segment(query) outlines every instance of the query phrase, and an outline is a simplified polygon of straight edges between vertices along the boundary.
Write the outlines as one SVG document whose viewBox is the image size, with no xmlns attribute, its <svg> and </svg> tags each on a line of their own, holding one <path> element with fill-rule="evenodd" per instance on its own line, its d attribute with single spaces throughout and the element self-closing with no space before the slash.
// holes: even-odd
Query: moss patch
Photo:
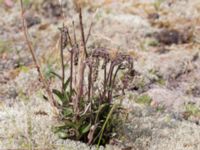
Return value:
<svg viewBox="0 0 200 150">
<path fill-rule="evenodd" d="M 185 107 L 185 113 L 186 113 L 190 116 L 200 116 L 200 108 L 194 104 L 192 103 L 188 103 L 190 104 L 186 104 Z"/>
<path fill-rule="evenodd" d="M 146 94 L 140 96 L 136 99 L 136 103 L 142 104 L 145 105 L 150 105 L 150 104 L 152 100 L 150 96 Z"/>
</svg>

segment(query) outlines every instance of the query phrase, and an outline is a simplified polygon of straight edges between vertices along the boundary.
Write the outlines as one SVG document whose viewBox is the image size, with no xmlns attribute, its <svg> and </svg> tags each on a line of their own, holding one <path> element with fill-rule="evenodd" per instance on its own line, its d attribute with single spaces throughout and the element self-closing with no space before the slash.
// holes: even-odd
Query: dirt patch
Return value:
<svg viewBox="0 0 200 150">
<path fill-rule="evenodd" d="M 186 32 L 184 33 L 174 29 L 163 29 L 163 30 L 159 32 L 154 34 L 154 36 L 159 42 L 160 43 L 167 45 L 178 44 L 188 43 L 191 39 L 191 35 L 190 34 Z"/>
</svg>

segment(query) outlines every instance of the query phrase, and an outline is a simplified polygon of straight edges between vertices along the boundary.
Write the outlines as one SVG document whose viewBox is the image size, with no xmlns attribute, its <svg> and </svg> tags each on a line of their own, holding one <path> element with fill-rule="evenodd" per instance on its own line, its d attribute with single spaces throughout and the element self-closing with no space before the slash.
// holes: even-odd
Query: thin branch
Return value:
<svg viewBox="0 0 200 150">
<path fill-rule="evenodd" d="M 72 48 L 70 55 L 71 55 L 70 62 L 70 93 L 72 93 L 73 87 L 73 70 L 74 72 L 73 66 L 73 62 L 74 60 L 73 59 L 74 55 L 73 57 L 74 53 L 74 51 Z M 72 99 L 70 95 L 70 101 Z"/>
<path fill-rule="evenodd" d="M 116 70 L 113 77 L 112 84 L 113 85 L 114 85 L 117 75 L 121 67 L 121 65 L 119 65 Z"/>
<path fill-rule="evenodd" d="M 72 44 L 71 36 L 70 36 L 68 28 L 67 29 L 67 34 L 69 41 L 69 43 L 72 49 L 73 46 L 73 42 Z"/>
<path fill-rule="evenodd" d="M 108 88 L 108 99 L 110 103 L 112 98 L 112 97 L 111 93 L 112 95 L 112 79 L 114 67 L 115 67 L 114 62 L 111 62 L 109 73 L 107 78 L 108 86 L 109 90 Z"/>
<path fill-rule="evenodd" d="M 116 70 L 114 74 L 113 78 L 113 80 L 111 76 L 110 87 L 111 87 L 110 94 L 110 100 L 112 100 L 112 94 L 115 82 L 117 75 L 117 74 L 119 71 L 121 67 L 121 65 L 119 65 Z"/>
<path fill-rule="evenodd" d="M 87 44 L 88 41 L 90 36 L 91 36 L 91 31 L 94 24 L 94 22 L 92 21 L 89 28 L 88 35 L 87 35 L 85 43 Z"/>
<path fill-rule="evenodd" d="M 24 34 L 26 41 L 27 44 L 32 57 L 34 63 L 38 73 L 40 80 L 43 84 L 43 86 L 44 86 L 49 98 L 51 105 L 55 107 L 56 105 L 57 107 L 57 104 L 54 98 L 50 88 L 49 85 L 49 84 L 45 79 L 41 71 L 41 68 L 39 64 L 35 54 L 34 49 L 29 39 L 27 26 L 26 21 L 24 15 L 25 10 L 24 9 L 23 2 L 24 1 L 20 0 L 21 9 L 22 25 Z"/>
<path fill-rule="evenodd" d="M 87 59 L 88 56 L 86 47 L 85 36 L 83 24 L 82 14 L 82 10 L 80 7 L 79 14 L 80 28 L 81 30 L 82 42 L 84 48 L 84 52 L 86 56 Z"/>
<path fill-rule="evenodd" d="M 104 86 L 103 90 L 104 88 L 103 95 L 103 99 L 101 100 L 105 101 L 106 92 L 107 84 L 107 80 L 106 82 L 107 75 L 106 77 L 107 73 L 107 62 L 105 62 L 104 71 L 104 81 L 103 86 Z"/>
<path fill-rule="evenodd" d="M 89 39 L 89 38 L 91 35 L 92 28 L 94 24 L 94 19 L 98 11 L 98 9 L 96 9 L 96 10 L 92 18 L 92 19 L 89 29 L 86 39 L 86 46 L 87 44 L 87 43 Z"/>
<path fill-rule="evenodd" d="M 74 21 L 72 22 L 73 28 L 73 32 L 75 45 L 77 45 L 77 40 L 76 36 L 75 25 Z"/>
<path fill-rule="evenodd" d="M 63 53 L 64 47 L 66 45 L 62 45 L 67 41 L 63 41 L 65 40 L 63 36 L 65 36 L 62 34 L 65 34 L 65 30 L 64 32 L 65 28 L 64 24 L 63 22 L 63 26 L 61 30 L 60 39 L 60 54 L 61 62 L 62 76 L 62 93 L 64 93 L 64 89 L 65 79 L 65 70 L 64 61 L 64 57 Z"/>
<path fill-rule="evenodd" d="M 92 68 L 93 67 L 89 66 L 89 70 L 88 81 L 88 100 L 91 104 L 92 103 L 91 100 L 91 93 L 92 79 Z M 91 108 L 90 109 L 91 111 Z"/>
<path fill-rule="evenodd" d="M 74 109 L 77 115 L 79 112 L 79 104 L 80 100 L 83 95 L 84 78 L 85 64 L 85 60 L 87 56 L 86 46 L 85 43 L 85 39 L 83 26 L 82 19 L 82 11 L 80 7 L 79 10 L 79 15 L 80 29 L 82 37 L 82 39 L 79 51 L 78 67 L 77 80 L 78 80 L 76 88 L 78 89 L 76 89 L 77 93 L 77 96 L 74 102 Z"/>
</svg>

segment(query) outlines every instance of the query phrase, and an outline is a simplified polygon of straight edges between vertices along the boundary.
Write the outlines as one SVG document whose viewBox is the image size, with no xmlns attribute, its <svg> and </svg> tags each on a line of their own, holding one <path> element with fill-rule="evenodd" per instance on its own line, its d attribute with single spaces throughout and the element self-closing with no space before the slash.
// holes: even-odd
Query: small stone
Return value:
<svg viewBox="0 0 200 150">
<path fill-rule="evenodd" d="M 160 15 L 157 13 L 151 13 L 148 15 L 148 19 L 153 20 L 159 19 Z"/>
<path fill-rule="evenodd" d="M 18 96 L 18 92 L 17 94 L 16 89 L 12 88 L 11 88 L 8 93 L 9 97 L 10 98 L 14 98 L 14 99 Z"/>
<path fill-rule="evenodd" d="M 27 27 L 29 28 L 33 26 L 41 23 L 41 19 L 39 17 L 35 16 L 34 17 L 32 16 L 26 16 Z"/>
</svg>

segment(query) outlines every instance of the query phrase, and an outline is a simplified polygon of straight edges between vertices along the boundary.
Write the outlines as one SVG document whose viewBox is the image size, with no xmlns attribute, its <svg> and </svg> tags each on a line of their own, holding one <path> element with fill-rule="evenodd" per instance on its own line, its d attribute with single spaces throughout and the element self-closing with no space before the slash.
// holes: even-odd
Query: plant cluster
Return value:
<svg viewBox="0 0 200 150">
<path fill-rule="evenodd" d="M 60 75 L 55 72 L 51 73 L 61 80 L 61 89 L 56 89 L 50 90 L 46 80 L 42 76 L 39 65 L 34 55 L 33 50 L 30 46 L 30 50 L 37 65 L 36 66 L 38 70 L 46 89 L 52 100 L 52 104 L 59 110 L 59 117 L 62 121 L 61 125 L 55 127 L 55 132 L 59 133 L 60 137 L 65 139 L 66 138 L 82 141 L 88 143 L 89 145 L 94 144 L 102 145 L 106 144 L 115 132 L 116 126 L 120 123 L 119 114 L 123 109 L 117 104 L 113 104 L 112 100 L 113 98 L 113 93 L 117 88 L 115 87 L 118 74 L 120 70 L 125 70 L 126 72 L 122 81 L 123 84 L 122 91 L 126 88 L 129 78 L 132 74 L 133 70 L 133 61 L 130 56 L 119 52 L 113 53 L 105 48 L 99 48 L 88 51 L 87 48 L 87 41 L 88 41 L 93 23 L 92 22 L 87 37 L 85 34 L 82 19 L 82 11 L 80 6 L 76 4 L 76 8 L 79 15 L 79 24 L 81 36 L 79 41 L 77 37 L 74 22 L 72 22 L 73 28 L 73 33 L 70 34 L 68 27 L 63 22 L 63 26 L 59 28 L 60 32 L 60 55 L 62 74 Z M 64 49 L 67 49 L 70 56 L 69 64 L 70 68 L 70 72 L 68 76 L 66 76 L 64 54 Z M 25 36 L 27 33 L 27 29 L 24 24 Z M 28 45 L 31 45 L 27 37 L 26 37 Z M 55 94 L 57 98 L 54 98 Z"/>
</svg>

